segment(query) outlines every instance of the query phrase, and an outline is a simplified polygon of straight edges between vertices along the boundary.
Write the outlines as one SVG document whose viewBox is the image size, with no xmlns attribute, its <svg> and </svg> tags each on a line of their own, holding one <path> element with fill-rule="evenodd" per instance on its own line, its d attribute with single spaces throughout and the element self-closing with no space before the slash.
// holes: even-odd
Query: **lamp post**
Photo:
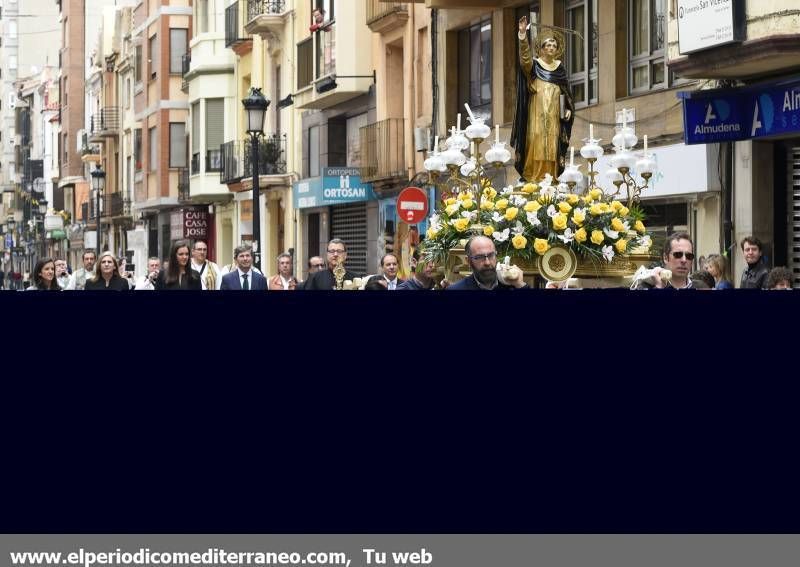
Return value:
<svg viewBox="0 0 800 567">
<path fill-rule="evenodd" d="M 41 199 L 39 202 L 39 206 L 40 220 L 42 227 L 40 242 L 41 246 L 41 258 L 48 256 L 47 251 L 47 246 L 46 229 L 44 225 L 44 219 L 48 209 L 48 201 L 45 199 Z"/>
<path fill-rule="evenodd" d="M 105 183 L 105 173 L 99 165 L 91 172 L 92 180 L 92 184 L 93 188 L 96 193 L 96 209 L 95 213 L 96 219 L 96 258 L 99 259 L 100 255 L 100 206 L 101 192 L 103 191 Z"/>
<path fill-rule="evenodd" d="M 269 100 L 264 97 L 259 88 L 251 88 L 249 96 L 241 101 L 247 113 L 247 132 L 251 135 L 252 149 L 253 179 L 253 211 L 252 215 L 253 229 L 253 244 L 254 264 L 256 268 L 261 269 L 260 258 L 260 209 L 258 155 L 258 136 L 262 134 L 263 130 L 266 111 L 270 104 Z"/>
<path fill-rule="evenodd" d="M 16 284 L 16 280 L 14 280 L 14 275 L 15 271 L 14 266 L 14 247 L 16 243 L 14 237 L 14 233 L 16 225 L 16 221 L 13 217 L 9 217 L 7 221 L 8 230 L 11 236 L 10 264 L 11 274 L 12 274 L 11 281 L 10 285 L 15 286 Z"/>
</svg>

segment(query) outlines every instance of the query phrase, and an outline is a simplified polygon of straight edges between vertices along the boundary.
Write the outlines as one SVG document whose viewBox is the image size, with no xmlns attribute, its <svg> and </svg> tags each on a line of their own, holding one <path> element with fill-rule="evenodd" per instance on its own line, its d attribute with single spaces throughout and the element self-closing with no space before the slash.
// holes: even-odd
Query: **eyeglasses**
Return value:
<svg viewBox="0 0 800 567">
<path fill-rule="evenodd" d="M 346 251 L 342 249 L 343 250 L 330 250 L 330 249 L 326 251 L 328 252 L 326 253 L 334 255 L 337 254 L 342 254 L 346 253 Z"/>
<path fill-rule="evenodd" d="M 491 253 L 475 255 L 469 256 L 469 259 L 475 261 L 494 260 L 497 256 L 496 252 L 491 252 Z"/>
<path fill-rule="evenodd" d="M 674 251 L 671 256 L 675 259 L 680 259 L 684 257 L 684 255 L 686 259 L 690 261 L 694 259 L 695 255 L 694 254 L 690 252 Z"/>
<path fill-rule="evenodd" d="M 194 250 L 196 251 L 203 252 L 207 252 L 207 248 L 195 248 Z"/>
</svg>

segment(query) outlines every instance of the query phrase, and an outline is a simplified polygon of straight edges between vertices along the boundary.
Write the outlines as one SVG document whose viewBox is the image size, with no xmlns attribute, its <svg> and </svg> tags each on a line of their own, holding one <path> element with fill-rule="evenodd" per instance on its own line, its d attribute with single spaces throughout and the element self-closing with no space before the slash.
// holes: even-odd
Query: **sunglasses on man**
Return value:
<svg viewBox="0 0 800 567">
<path fill-rule="evenodd" d="M 680 259 L 684 257 L 689 261 L 693 260 L 695 256 L 692 252 L 674 251 L 672 253 L 672 257 L 675 259 Z"/>
</svg>

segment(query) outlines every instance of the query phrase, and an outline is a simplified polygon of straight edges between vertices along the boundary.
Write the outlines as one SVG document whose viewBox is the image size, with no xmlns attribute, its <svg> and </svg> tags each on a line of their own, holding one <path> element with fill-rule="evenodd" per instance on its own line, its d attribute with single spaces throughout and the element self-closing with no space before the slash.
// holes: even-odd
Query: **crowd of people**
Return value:
<svg viewBox="0 0 800 567">
<path fill-rule="evenodd" d="M 43 291 L 78 290 L 102 291 L 218 290 L 257 291 L 334 290 L 342 280 L 356 280 L 357 275 L 346 269 L 347 247 L 344 241 L 334 238 L 327 244 L 326 259 L 315 255 L 308 260 L 308 278 L 303 282 L 293 275 L 292 256 L 284 252 L 276 258 L 277 273 L 269 278 L 254 266 L 252 247 L 245 245 L 236 247 L 232 264 L 221 267 L 208 259 L 208 244 L 203 240 L 174 242 L 166 262 L 155 256 L 148 259 L 146 274 L 135 281 L 132 272 L 126 270 L 126 260 L 106 251 L 97 258 L 94 251 L 84 251 L 81 267 L 70 274 L 66 260 L 45 258 L 38 261 L 31 276 L 31 284 L 26 290 Z M 493 239 L 475 235 L 466 243 L 465 254 L 471 273 L 453 285 L 441 278 L 434 262 L 425 261 L 417 248 L 410 259 L 411 276 L 405 280 L 399 277 L 399 258 L 388 252 L 380 259 L 381 273 L 365 278 L 361 288 L 368 291 L 419 290 L 514 290 L 528 287 L 520 271 L 498 272 L 496 248 Z M 718 253 L 699 259 L 700 271 L 691 271 L 695 258 L 693 241 L 687 232 L 671 234 L 665 241 L 660 265 L 650 270 L 647 277 L 633 282 L 633 289 L 732 289 L 726 258 Z M 741 276 L 740 289 L 792 289 L 792 272 L 784 267 L 768 268 L 763 258 L 763 245 L 757 237 L 749 236 L 742 240 L 741 246 L 747 266 Z M 346 268 L 337 281 L 335 270 L 340 264 Z M 559 289 L 564 285 L 551 282 L 545 287 Z"/>
</svg>

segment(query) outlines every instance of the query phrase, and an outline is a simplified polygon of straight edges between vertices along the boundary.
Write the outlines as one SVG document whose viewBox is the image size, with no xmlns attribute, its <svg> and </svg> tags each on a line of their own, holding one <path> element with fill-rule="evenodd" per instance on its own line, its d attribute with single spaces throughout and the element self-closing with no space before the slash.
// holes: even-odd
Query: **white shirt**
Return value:
<svg viewBox="0 0 800 567">
<path fill-rule="evenodd" d="M 219 290 L 221 287 L 222 274 L 218 266 L 214 262 L 206 261 L 205 270 L 203 269 L 203 264 L 195 264 L 193 260 L 190 261 L 192 269 L 201 274 L 201 286 L 203 290 L 207 290 L 206 277 L 206 270 L 213 269 L 217 273 L 216 282 L 215 290 Z"/>
<path fill-rule="evenodd" d="M 393 280 L 388 279 L 384 274 L 383 278 L 387 283 L 388 290 L 396 290 L 396 288 L 398 284 L 399 283 L 397 278 L 391 279 Z"/>
<path fill-rule="evenodd" d="M 137 280 L 134 288 L 136 291 L 147 290 L 154 291 L 155 289 L 152 280 L 147 276 L 143 276 Z"/>
<path fill-rule="evenodd" d="M 291 279 L 287 279 L 283 277 L 285 276 L 280 275 L 281 283 L 282 281 L 283 290 L 289 290 L 290 280 Z"/>
</svg>

